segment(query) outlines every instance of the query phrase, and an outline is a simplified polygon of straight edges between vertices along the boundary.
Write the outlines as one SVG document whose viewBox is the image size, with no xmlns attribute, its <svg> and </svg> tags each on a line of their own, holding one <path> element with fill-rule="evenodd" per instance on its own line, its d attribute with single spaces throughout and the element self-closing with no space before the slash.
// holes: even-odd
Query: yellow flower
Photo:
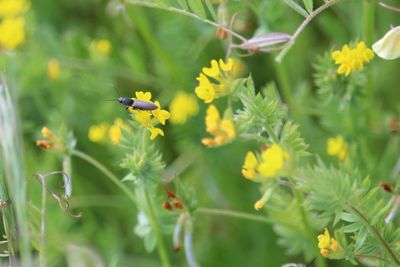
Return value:
<svg viewBox="0 0 400 267">
<path fill-rule="evenodd" d="M 24 28 L 25 24 L 25 19 L 22 17 L 5 17 L 0 24 L 0 47 L 4 47 L 8 49 L 12 49 L 23 43 L 25 39 L 25 32 Z"/>
<path fill-rule="evenodd" d="M 109 125 L 106 123 L 102 123 L 98 125 L 94 125 L 89 128 L 88 135 L 88 139 L 93 142 L 100 142 L 104 141 L 108 128 L 109 130 Z"/>
<path fill-rule="evenodd" d="M 111 143 L 115 145 L 120 143 L 122 139 L 122 133 L 121 129 L 129 129 L 129 128 L 120 118 L 116 118 L 118 119 L 115 119 L 114 124 L 109 128 L 108 132 Z"/>
<path fill-rule="evenodd" d="M 203 68 L 202 71 L 197 78 L 199 85 L 195 89 L 196 95 L 206 103 L 211 103 L 215 99 L 230 93 L 233 81 L 234 62 L 230 57 L 226 63 L 220 58 L 219 63 L 216 59 L 211 61 L 211 68 Z M 212 82 L 208 79 L 211 78 Z"/>
<path fill-rule="evenodd" d="M 199 107 L 194 96 L 191 95 L 184 92 L 180 91 L 175 96 L 170 105 L 171 117 L 171 122 L 175 124 L 184 124 L 187 120 L 189 118 L 196 115 L 198 113 Z"/>
<path fill-rule="evenodd" d="M 265 201 L 259 200 L 254 204 L 254 208 L 258 211 L 264 207 L 265 203 Z"/>
<path fill-rule="evenodd" d="M 397 26 L 388 31 L 383 38 L 377 41 L 372 47 L 373 51 L 380 57 L 384 59 L 389 60 L 396 59 L 400 57 L 400 26 Z"/>
<path fill-rule="evenodd" d="M 274 143 L 271 147 L 266 150 L 262 152 L 261 156 L 262 160 L 257 169 L 261 176 L 266 177 L 271 177 L 276 176 L 278 172 L 282 169 L 284 164 L 284 160 L 288 158 L 288 156 L 279 145 L 275 144 Z"/>
<path fill-rule="evenodd" d="M 246 156 L 244 164 L 242 168 L 242 175 L 246 178 L 255 181 L 263 181 L 267 178 L 273 177 L 278 175 L 281 170 L 283 170 L 285 162 L 289 159 L 288 153 L 283 150 L 278 144 L 273 144 L 271 147 L 263 151 L 259 157 L 259 161 L 256 156 L 253 152 L 249 151 Z"/>
<path fill-rule="evenodd" d="M 364 63 L 368 63 L 374 56 L 372 50 L 366 47 L 364 42 L 359 42 L 354 49 L 350 49 L 348 45 L 344 45 L 341 50 L 337 50 L 333 52 L 331 56 L 335 63 L 335 64 L 340 65 L 337 71 L 338 74 L 343 74 L 347 77 L 352 71 L 359 70 L 363 69 Z"/>
<path fill-rule="evenodd" d="M 234 125 L 233 121 L 229 119 L 225 119 L 221 120 L 220 115 L 217 109 L 214 105 L 210 105 L 207 110 L 207 114 L 205 119 L 206 125 L 206 131 L 213 135 L 213 138 L 203 138 L 202 141 L 203 144 L 209 147 L 213 147 L 222 145 L 231 142 L 235 138 L 236 134 Z"/>
<path fill-rule="evenodd" d="M 26 12 L 29 8 L 29 3 L 25 0 L 0 0 L 0 17 L 12 17 L 20 15 L 22 13 Z"/>
<path fill-rule="evenodd" d="M 49 138 L 51 138 L 55 135 L 46 127 L 43 127 L 41 131 L 42 136 Z"/>
<path fill-rule="evenodd" d="M 330 237 L 329 231 L 325 227 L 324 234 L 318 235 L 317 240 L 318 238 L 318 246 L 320 249 L 320 253 L 325 257 L 330 256 L 330 253 L 339 251 L 339 247 L 337 241 L 333 238 Z"/>
<path fill-rule="evenodd" d="M 160 109 L 160 103 L 157 101 L 154 102 L 154 103 L 158 108 L 155 110 L 151 111 L 151 112 L 156 119 L 163 125 L 165 125 L 166 120 L 170 118 L 170 113 L 168 111 Z"/>
<path fill-rule="evenodd" d="M 153 140 L 159 135 L 164 137 L 164 132 L 160 129 L 153 126 L 159 124 L 165 125 L 166 120 L 170 119 L 170 113 L 166 110 L 161 109 L 159 101 L 152 102 L 151 99 L 152 96 L 150 92 L 137 91 L 135 94 L 136 97 L 131 100 L 138 100 L 150 102 L 156 105 L 157 109 L 149 111 L 145 110 L 134 109 L 130 106 L 128 110 L 133 113 L 133 118 L 148 130 L 149 130 L 151 134 L 150 139 Z"/>
<path fill-rule="evenodd" d="M 329 138 L 327 141 L 327 151 L 328 155 L 335 156 L 337 156 L 340 160 L 344 161 L 347 156 L 348 152 L 348 145 L 345 141 L 343 137 L 338 135 L 339 136 L 337 136 L 333 138 Z"/>
<path fill-rule="evenodd" d="M 151 133 L 150 139 L 153 140 L 159 135 L 164 136 L 164 132 L 159 128 L 151 127 L 153 128 L 149 128 L 149 130 Z"/>
<path fill-rule="evenodd" d="M 52 80 L 57 80 L 59 78 L 60 70 L 60 64 L 58 60 L 56 59 L 51 59 L 50 61 L 49 59 L 47 73 L 49 78 Z"/>
<path fill-rule="evenodd" d="M 103 59 L 108 57 L 108 56 L 111 51 L 112 47 L 110 42 L 106 39 L 100 39 L 98 40 L 93 40 L 90 44 L 89 50 L 92 57 L 97 58 Z"/>
<path fill-rule="evenodd" d="M 249 151 L 246 156 L 244 164 L 242 168 L 242 173 L 245 178 L 250 179 L 255 177 L 256 175 L 256 168 L 258 164 L 256 157 L 253 152 Z"/>
</svg>

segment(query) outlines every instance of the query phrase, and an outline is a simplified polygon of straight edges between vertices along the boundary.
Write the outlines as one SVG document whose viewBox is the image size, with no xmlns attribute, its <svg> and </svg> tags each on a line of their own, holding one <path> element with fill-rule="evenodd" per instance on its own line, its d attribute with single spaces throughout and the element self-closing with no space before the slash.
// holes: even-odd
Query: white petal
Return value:
<svg viewBox="0 0 400 267">
<path fill-rule="evenodd" d="M 390 60 L 399 58 L 400 56 L 400 26 L 393 28 L 388 32 L 386 33 L 384 37 L 375 43 L 372 47 L 373 51 L 380 57 L 384 59 Z"/>
</svg>

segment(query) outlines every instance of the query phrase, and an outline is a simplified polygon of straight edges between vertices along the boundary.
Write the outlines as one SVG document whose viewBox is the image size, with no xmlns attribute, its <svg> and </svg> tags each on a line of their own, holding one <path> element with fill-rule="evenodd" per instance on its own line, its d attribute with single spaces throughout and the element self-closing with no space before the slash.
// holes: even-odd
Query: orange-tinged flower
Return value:
<svg viewBox="0 0 400 267">
<path fill-rule="evenodd" d="M 207 110 L 207 114 L 205 119 L 207 132 L 208 132 L 214 136 L 213 138 L 203 138 L 202 141 L 203 144 L 209 147 L 213 147 L 222 145 L 231 142 L 235 138 L 236 134 L 235 127 L 233 121 L 229 119 L 221 119 L 218 110 L 214 105 L 210 105 Z"/>
<path fill-rule="evenodd" d="M 318 235 L 317 240 L 318 238 L 318 246 L 320 249 L 320 253 L 325 257 L 331 256 L 337 252 L 339 252 L 340 248 L 337 242 L 333 237 L 332 239 L 327 228 L 325 228 L 324 233 L 325 234 Z"/>
</svg>

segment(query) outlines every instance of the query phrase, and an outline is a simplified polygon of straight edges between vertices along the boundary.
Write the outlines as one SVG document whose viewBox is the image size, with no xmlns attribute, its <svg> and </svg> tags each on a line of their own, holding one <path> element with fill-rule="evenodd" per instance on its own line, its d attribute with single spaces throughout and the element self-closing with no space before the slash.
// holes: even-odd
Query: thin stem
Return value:
<svg viewBox="0 0 400 267">
<path fill-rule="evenodd" d="M 132 202 L 136 205 L 136 199 L 134 195 L 124 183 L 109 170 L 103 165 L 98 161 L 92 157 L 80 151 L 76 150 L 72 150 L 71 155 L 74 155 L 84 160 L 92 165 L 98 169 L 103 173 L 118 187 L 125 193 Z"/>
<path fill-rule="evenodd" d="M 367 45 L 368 46 L 372 45 L 374 35 L 375 15 L 375 9 L 374 2 L 370 1 L 364 1 L 363 7 L 364 31 L 364 40 Z M 374 96 L 374 85 L 373 87 L 374 79 L 372 69 L 369 69 L 367 73 L 367 81 L 365 86 L 366 96 L 365 101 L 366 99 L 366 108 L 368 111 L 368 120 L 370 126 L 373 120 L 374 122 L 373 116 L 376 115 L 373 106 L 375 101 Z"/>
<path fill-rule="evenodd" d="M 155 232 L 157 240 L 157 245 L 158 251 L 162 265 L 162 266 L 166 267 L 170 267 L 171 265 L 169 259 L 168 254 L 165 248 L 161 231 L 160 226 L 158 222 L 157 217 L 154 211 L 152 202 L 146 186 L 144 186 L 144 188 L 145 196 L 149 212 L 150 212 L 150 217 L 151 223 Z"/>
<path fill-rule="evenodd" d="M 282 50 L 275 59 L 276 62 L 281 62 L 284 56 L 293 45 L 298 37 L 301 33 L 312 20 L 320 13 L 326 9 L 340 1 L 341 0 L 332 0 L 327 2 L 320 6 L 312 12 L 309 15 L 300 25 L 296 30 L 292 36 L 287 47 Z"/>
<path fill-rule="evenodd" d="M 293 192 L 298 204 L 300 213 L 303 223 L 311 244 L 314 242 L 316 245 L 316 240 L 315 235 L 312 229 L 310 220 L 305 210 L 301 205 L 301 203 L 304 203 L 304 200 L 302 192 L 293 188 Z M 315 246 L 316 256 L 317 257 L 316 264 L 317 267 L 327 267 L 326 262 L 325 260 L 319 252 L 317 246 Z"/>
<path fill-rule="evenodd" d="M 286 67 L 281 63 L 274 62 L 274 65 L 277 76 L 278 82 L 279 83 L 282 94 L 284 100 L 287 104 L 290 111 L 293 107 L 293 95 L 290 87 L 290 83 L 288 73 Z"/>
<path fill-rule="evenodd" d="M 148 2 L 137 0 L 127 0 L 126 2 L 133 5 L 144 6 L 144 7 L 160 9 L 171 12 L 177 13 L 186 16 L 191 17 L 202 22 L 224 30 L 244 42 L 248 41 L 247 40 L 246 38 L 239 34 L 222 25 L 219 24 L 205 18 L 203 18 L 195 14 L 185 10 L 174 7 L 162 6 L 155 3 Z"/>
<path fill-rule="evenodd" d="M 265 223 L 271 223 L 268 219 L 263 216 L 250 214 L 231 210 L 217 209 L 200 207 L 195 210 L 200 213 L 212 215 L 222 216 L 229 217 L 238 218 L 253 221 Z"/>
<path fill-rule="evenodd" d="M 379 2 L 379 5 L 382 7 L 392 11 L 399 12 L 400 14 L 400 8 L 395 7 L 382 2 Z"/>
<path fill-rule="evenodd" d="M 45 183 L 46 183 L 45 179 L 42 179 L 42 201 L 41 205 L 42 205 L 40 212 L 41 216 L 40 233 L 40 242 L 39 247 L 40 245 L 39 254 L 39 266 L 41 267 L 45 267 L 46 265 L 46 256 L 45 239 L 46 219 L 46 198 L 47 194 L 46 187 Z"/>
<path fill-rule="evenodd" d="M 370 223 L 363 213 L 360 211 L 355 207 L 351 205 L 350 204 L 349 208 L 366 223 L 368 227 L 375 236 L 379 241 L 383 247 L 392 259 L 396 264 L 398 266 L 400 265 L 400 261 L 396 256 L 396 255 L 392 250 L 390 247 L 383 238 L 377 229 L 372 225 Z"/>
</svg>

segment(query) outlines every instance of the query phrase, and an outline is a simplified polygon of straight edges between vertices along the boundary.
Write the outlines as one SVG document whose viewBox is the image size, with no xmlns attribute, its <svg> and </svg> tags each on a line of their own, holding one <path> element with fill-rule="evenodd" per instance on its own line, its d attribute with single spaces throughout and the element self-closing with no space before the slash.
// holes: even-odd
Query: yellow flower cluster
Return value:
<svg viewBox="0 0 400 267">
<path fill-rule="evenodd" d="M 367 48 L 364 42 L 359 42 L 354 49 L 350 49 L 348 45 L 344 45 L 341 50 L 337 50 L 333 52 L 331 56 L 335 63 L 335 64 L 340 65 L 337 71 L 338 74 L 343 74 L 347 76 L 353 71 L 359 70 L 363 69 L 364 63 L 368 63 L 374 57 L 374 53 L 371 49 Z"/>
<path fill-rule="evenodd" d="M 206 103 L 211 103 L 215 99 L 225 95 L 229 93 L 231 89 L 233 81 L 234 63 L 233 59 L 229 58 L 226 64 L 221 58 L 219 61 L 215 60 L 211 60 L 211 68 L 202 68 L 202 72 L 197 78 L 199 85 L 195 89 L 196 95 Z"/>
<path fill-rule="evenodd" d="M 171 119 L 170 118 L 171 123 L 178 124 L 184 124 L 187 120 L 189 118 L 196 115 L 198 113 L 199 107 L 194 96 L 190 94 L 188 94 L 182 91 L 181 91 L 176 94 L 170 105 Z"/>
<path fill-rule="evenodd" d="M 203 138 L 202 141 L 203 144 L 209 147 L 213 147 L 222 145 L 231 142 L 235 138 L 236 134 L 234 124 L 232 120 L 228 119 L 221 119 L 218 109 L 214 105 L 210 105 L 207 110 L 207 114 L 205 119 L 206 125 L 206 131 L 213 135 L 213 138 Z"/>
<path fill-rule="evenodd" d="M 108 58 L 109 54 L 111 51 L 112 47 L 110 42 L 106 39 L 101 39 L 97 40 L 93 40 L 90 44 L 89 49 L 90 53 L 93 58 L 102 59 L 104 59 Z"/>
<path fill-rule="evenodd" d="M 333 138 L 329 138 L 327 141 L 327 151 L 328 155 L 335 156 L 337 156 L 340 160 L 344 161 L 347 156 L 348 152 L 348 145 L 345 141 L 343 137 L 338 135 L 339 136 L 337 136 Z"/>
<path fill-rule="evenodd" d="M 329 231 L 325 228 L 324 234 L 318 235 L 317 240 L 318 238 L 318 246 L 320 249 L 320 253 L 325 257 L 329 256 L 332 252 L 336 252 L 340 249 L 339 248 L 337 241 L 333 238 L 330 237 Z"/>
<path fill-rule="evenodd" d="M 160 123 L 163 125 L 165 125 L 166 120 L 170 118 L 170 113 L 166 110 L 160 109 L 160 103 L 157 101 L 152 102 L 151 99 L 152 96 L 150 92 L 144 92 L 140 91 L 135 93 L 136 98 L 132 98 L 132 100 L 140 100 L 150 102 L 155 104 L 158 108 L 154 110 L 150 111 L 144 110 L 134 109 L 130 106 L 128 110 L 133 113 L 133 118 L 148 130 L 149 130 L 151 134 L 150 139 L 153 140 L 159 135 L 164 136 L 163 130 L 154 126 Z"/>
<path fill-rule="evenodd" d="M 53 80 L 57 80 L 59 78 L 60 72 L 60 64 L 58 60 L 53 58 L 48 61 L 48 65 L 47 72 L 49 79 Z"/>
<path fill-rule="evenodd" d="M 0 48 L 12 49 L 23 43 L 25 40 L 25 19 L 22 15 L 29 9 L 29 3 L 25 0 L 0 0 L 0 15 L 1 19 L 0 26 Z"/>
<path fill-rule="evenodd" d="M 96 125 L 94 125 L 89 128 L 88 135 L 89 140 L 93 142 L 102 142 L 106 141 L 107 137 L 107 132 L 108 134 L 108 138 L 113 145 L 118 144 L 121 142 L 122 138 L 122 133 L 121 129 L 129 130 L 129 126 L 124 123 L 122 119 L 118 118 L 114 120 L 114 124 L 110 126 L 108 123 L 103 123 Z"/>
<path fill-rule="evenodd" d="M 244 164 L 242 168 L 242 173 L 245 178 L 256 181 L 262 181 L 268 178 L 275 176 L 283 169 L 285 161 L 289 159 L 288 153 L 283 150 L 278 144 L 273 144 L 271 147 L 265 150 L 257 157 L 253 152 L 249 151 L 246 156 Z"/>
</svg>

